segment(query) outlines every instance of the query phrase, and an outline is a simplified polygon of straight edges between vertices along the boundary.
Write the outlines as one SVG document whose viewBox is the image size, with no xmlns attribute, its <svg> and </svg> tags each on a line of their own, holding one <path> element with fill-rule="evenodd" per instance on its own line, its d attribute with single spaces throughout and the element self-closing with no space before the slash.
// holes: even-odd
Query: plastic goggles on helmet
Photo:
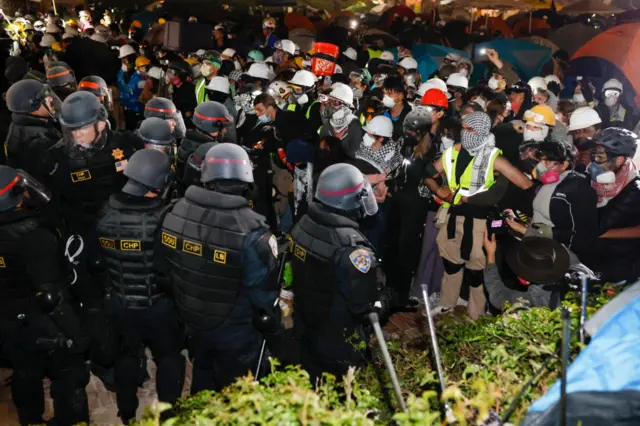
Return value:
<svg viewBox="0 0 640 426">
<path fill-rule="evenodd" d="M 618 90 L 612 89 L 608 89 L 604 91 L 604 95 L 606 98 L 613 97 L 617 98 L 620 96 L 620 92 Z"/>
<path fill-rule="evenodd" d="M 318 98 L 319 101 L 323 104 L 329 105 L 337 108 L 342 106 L 345 105 L 344 102 L 337 99 L 324 94 L 320 94 Z"/>
<path fill-rule="evenodd" d="M 524 114 L 523 118 L 527 121 L 542 125 L 546 125 L 547 121 L 544 115 L 539 113 L 537 113 L 531 110 L 527 110 Z"/>
</svg>

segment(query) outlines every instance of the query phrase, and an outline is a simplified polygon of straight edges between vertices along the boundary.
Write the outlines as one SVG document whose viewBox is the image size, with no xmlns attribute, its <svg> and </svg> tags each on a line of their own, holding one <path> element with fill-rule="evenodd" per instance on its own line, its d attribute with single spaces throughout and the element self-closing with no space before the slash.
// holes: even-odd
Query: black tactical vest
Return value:
<svg viewBox="0 0 640 426">
<path fill-rule="evenodd" d="M 173 286 L 173 295 L 185 324 L 190 327 L 202 330 L 211 330 L 221 325 L 231 312 L 241 289 L 243 272 L 242 251 L 246 236 L 254 230 L 267 228 L 264 218 L 251 210 L 245 198 L 210 191 L 200 187 L 190 186 L 184 198 L 179 200 L 164 220 L 162 227 L 161 240 L 168 258 Z"/>
<path fill-rule="evenodd" d="M 50 122 L 26 115 L 13 113 L 11 122 L 4 147 L 7 160 L 7 165 L 16 169 L 23 169 L 31 174 L 35 174 L 35 167 L 40 156 L 59 141 L 62 135 L 56 130 Z"/>
<path fill-rule="evenodd" d="M 214 142 L 214 140 L 206 136 L 195 130 L 192 129 L 187 131 L 185 138 L 183 138 L 177 152 L 176 175 L 182 178 L 184 175 L 186 164 L 190 155 L 194 153 L 199 146 L 205 143 Z"/>
<path fill-rule="evenodd" d="M 109 133 L 107 142 L 103 149 L 90 156 L 72 156 L 66 158 L 67 168 L 61 170 L 56 173 L 65 217 L 70 220 L 76 216 L 81 216 L 80 220 L 91 220 L 105 204 L 111 195 L 119 192 L 127 180 L 123 173 L 129 159 L 133 153 L 133 146 L 124 134 L 114 133 Z"/>
<path fill-rule="evenodd" d="M 131 197 L 123 193 L 111 195 L 107 208 L 98 225 L 97 230 L 99 243 L 101 247 L 108 275 L 111 291 L 124 299 L 128 307 L 135 308 L 142 308 L 151 306 L 155 300 L 164 293 L 164 282 L 160 284 L 155 265 L 155 242 L 165 208 L 163 200 L 159 198 L 152 199 L 146 198 Z"/>
<path fill-rule="evenodd" d="M 0 321 L 10 318 L 14 320 L 16 315 L 26 312 L 35 295 L 35 288 L 28 275 L 21 251 L 22 239 L 24 235 L 41 227 L 41 218 L 36 212 L 16 215 L 10 212 L 1 214 L 0 221 L 4 222 L 0 226 Z"/>
<path fill-rule="evenodd" d="M 358 231 L 356 222 L 326 210 L 316 203 L 311 203 L 307 213 L 292 230 L 293 246 L 292 261 L 294 281 L 293 289 L 295 296 L 295 313 L 300 316 L 305 324 L 312 326 L 317 325 L 325 319 L 332 304 L 336 290 L 336 283 L 333 274 L 336 260 L 334 256 L 337 250 L 343 247 L 355 247 L 369 244 L 364 236 Z"/>
</svg>

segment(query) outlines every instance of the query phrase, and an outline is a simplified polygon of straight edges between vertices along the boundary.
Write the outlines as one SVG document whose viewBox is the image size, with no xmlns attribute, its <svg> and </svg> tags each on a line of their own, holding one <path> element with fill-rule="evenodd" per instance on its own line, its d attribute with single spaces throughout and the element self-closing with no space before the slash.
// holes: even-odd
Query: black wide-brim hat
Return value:
<svg viewBox="0 0 640 426">
<path fill-rule="evenodd" d="M 515 245 L 506 253 L 506 259 L 509 266 L 517 276 L 533 284 L 551 284 L 560 281 L 568 270 L 570 265 L 570 257 L 568 252 L 563 245 L 552 239 L 540 237 L 526 237 L 520 243 Z"/>
</svg>

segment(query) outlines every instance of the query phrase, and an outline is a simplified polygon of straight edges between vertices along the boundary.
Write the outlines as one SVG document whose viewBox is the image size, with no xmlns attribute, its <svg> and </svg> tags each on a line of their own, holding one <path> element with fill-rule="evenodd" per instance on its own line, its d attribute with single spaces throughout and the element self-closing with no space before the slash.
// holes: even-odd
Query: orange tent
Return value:
<svg viewBox="0 0 640 426">
<path fill-rule="evenodd" d="M 316 29 L 312 22 L 305 16 L 298 13 L 293 12 L 286 15 L 284 19 L 285 24 L 289 30 L 292 30 L 300 28 L 304 28 L 310 30 L 314 32 L 317 30 Z"/>
<path fill-rule="evenodd" d="M 504 38 L 509 38 L 513 37 L 513 31 L 508 25 L 505 20 L 499 17 L 493 17 L 488 20 L 486 27 L 490 30 L 492 34 L 496 32 L 500 32 Z M 482 22 L 482 18 L 480 18 L 478 22 Z"/>
<path fill-rule="evenodd" d="M 624 74 L 633 87 L 636 93 L 636 103 L 640 105 L 640 23 L 628 23 L 610 29 L 598 35 L 589 41 L 579 49 L 574 55 L 571 60 L 586 57 L 601 58 L 616 66 L 620 72 Z"/>
<path fill-rule="evenodd" d="M 529 27 L 530 23 L 530 18 L 527 17 L 522 19 L 515 24 L 513 28 L 513 32 L 516 37 L 524 37 L 530 35 Z M 551 28 L 547 21 L 543 19 L 537 18 L 531 18 L 531 33 L 533 33 L 540 30 L 551 29 Z"/>
</svg>

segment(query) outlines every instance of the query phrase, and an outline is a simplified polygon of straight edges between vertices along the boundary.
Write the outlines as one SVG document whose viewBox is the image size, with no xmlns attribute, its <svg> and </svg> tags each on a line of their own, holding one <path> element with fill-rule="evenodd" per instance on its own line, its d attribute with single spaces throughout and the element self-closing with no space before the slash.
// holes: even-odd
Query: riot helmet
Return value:
<svg viewBox="0 0 640 426">
<path fill-rule="evenodd" d="M 254 184 L 252 164 L 246 151 L 238 145 L 231 143 L 221 143 L 212 147 L 206 154 L 201 170 L 201 183 L 208 184 L 221 181 L 249 184 Z"/>
<path fill-rule="evenodd" d="M 147 149 L 152 149 L 160 151 L 170 156 L 174 150 L 175 139 L 173 136 L 170 124 L 161 118 L 157 117 L 150 117 L 143 120 L 135 134 L 144 142 L 144 147 Z"/>
<path fill-rule="evenodd" d="M 214 101 L 209 101 L 201 104 L 196 107 L 192 120 L 194 125 L 199 131 L 204 133 L 215 139 L 220 140 L 229 128 L 233 127 L 233 119 L 224 105 Z"/>
<path fill-rule="evenodd" d="M 416 106 L 405 118 L 403 125 L 403 130 L 406 135 L 410 135 L 416 137 L 422 136 L 423 135 L 430 131 L 433 122 L 432 119 L 432 111 L 427 106 Z"/>
<path fill-rule="evenodd" d="M 17 170 L 5 165 L 0 165 L 0 212 L 8 211 L 13 209 L 23 201 L 27 204 L 36 208 L 41 208 L 47 205 L 51 199 L 51 194 L 41 183 L 23 170 Z"/>
<path fill-rule="evenodd" d="M 168 156 L 154 149 L 142 149 L 134 153 L 130 158 L 124 170 L 124 174 L 129 180 L 122 189 L 122 192 L 138 197 L 142 197 L 149 193 L 149 192 L 160 195 L 168 184 L 171 171 L 171 163 Z"/>
<path fill-rule="evenodd" d="M 99 99 L 108 111 L 112 111 L 113 107 L 113 103 L 111 91 L 102 77 L 92 75 L 84 78 L 79 82 L 78 87 L 78 91 L 86 91 L 92 93 L 99 98 Z"/>
<path fill-rule="evenodd" d="M 63 102 L 60 117 L 60 121 L 63 132 L 63 136 L 67 150 L 72 154 L 79 154 L 82 156 L 90 156 L 100 151 L 106 143 L 106 129 L 108 125 L 108 119 L 107 112 L 96 96 L 87 92 L 81 91 L 72 94 Z"/>
<path fill-rule="evenodd" d="M 169 99 L 162 97 L 155 97 L 150 99 L 145 106 L 144 116 L 145 118 L 156 117 L 161 118 L 167 121 L 171 127 L 174 135 L 178 139 L 183 138 L 186 134 L 186 127 L 181 113 L 177 109 L 174 103 Z"/>
<path fill-rule="evenodd" d="M 206 155 L 209 150 L 218 143 L 216 142 L 208 142 L 199 145 L 197 149 L 189 156 L 183 178 L 183 183 L 188 186 L 193 185 L 199 185 L 201 182 L 201 177 L 202 165 Z"/>
<path fill-rule="evenodd" d="M 63 65 L 54 65 L 56 66 L 49 67 L 46 72 L 47 79 L 47 83 L 63 101 L 71 94 L 76 91 L 77 87 L 75 76 L 70 68 Z"/>
<path fill-rule="evenodd" d="M 62 103 L 58 97 L 49 86 L 36 80 L 22 80 L 10 86 L 6 94 L 6 101 L 7 107 L 12 113 L 33 115 L 57 119 L 62 108 Z"/>
<path fill-rule="evenodd" d="M 326 206 L 339 212 L 350 213 L 357 213 L 359 217 L 366 216 L 372 216 L 376 214 L 378 210 L 378 206 L 371 185 L 364 175 L 355 166 L 344 163 L 339 163 L 327 167 L 322 173 L 319 178 L 315 195 L 316 200 Z"/>
</svg>

